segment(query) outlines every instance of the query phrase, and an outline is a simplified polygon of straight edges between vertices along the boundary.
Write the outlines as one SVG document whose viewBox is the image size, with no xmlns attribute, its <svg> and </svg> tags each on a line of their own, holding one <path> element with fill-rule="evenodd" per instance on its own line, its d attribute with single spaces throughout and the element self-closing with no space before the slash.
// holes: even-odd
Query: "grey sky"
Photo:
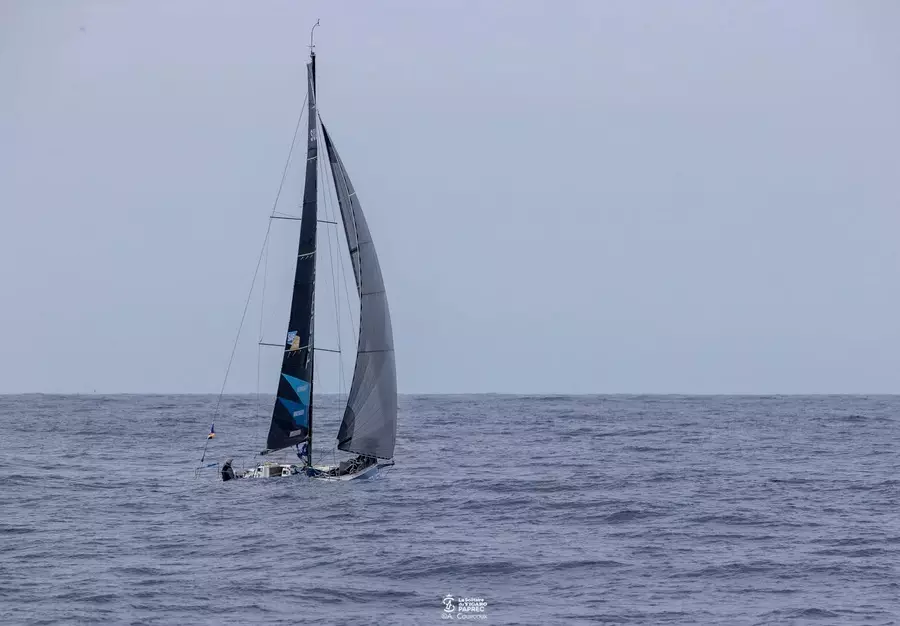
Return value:
<svg viewBox="0 0 900 626">
<path fill-rule="evenodd" d="M 319 105 L 363 200 L 378 248 L 392 306 L 400 392 L 900 392 L 900 11 L 894 2 L 319 2 L 82 2 L 0 1 L 0 392 L 212 392 L 219 388 L 303 95 L 308 29 L 318 17 Z M 242 350 L 228 390 L 250 391 L 256 388 L 255 351 Z"/>
</svg>

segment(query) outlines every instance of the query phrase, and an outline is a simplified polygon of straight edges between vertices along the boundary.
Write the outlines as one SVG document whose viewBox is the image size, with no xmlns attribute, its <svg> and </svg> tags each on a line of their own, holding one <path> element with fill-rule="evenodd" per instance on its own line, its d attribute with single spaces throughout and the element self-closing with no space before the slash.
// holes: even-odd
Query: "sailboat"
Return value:
<svg viewBox="0 0 900 626">
<path fill-rule="evenodd" d="M 316 97 L 316 55 L 311 32 L 310 57 L 307 67 L 308 128 L 304 187 L 296 261 L 286 336 L 283 344 L 274 344 L 283 350 L 276 394 L 263 456 L 294 447 L 301 463 L 258 462 L 237 478 L 272 478 L 299 474 L 320 480 L 343 481 L 370 478 L 393 463 L 398 407 L 395 359 L 390 313 L 381 268 L 366 218 L 347 171 L 334 143 L 319 114 Z M 358 340 L 353 375 L 337 436 L 337 449 L 358 456 L 337 464 L 319 465 L 313 463 L 313 439 L 316 410 L 313 393 L 316 353 L 314 326 L 317 255 L 317 228 L 321 220 L 318 210 L 319 175 L 330 168 L 359 301 Z M 320 168 L 318 161 L 324 155 L 329 166 Z M 324 152 L 319 144 L 324 139 Z"/>
</svg>

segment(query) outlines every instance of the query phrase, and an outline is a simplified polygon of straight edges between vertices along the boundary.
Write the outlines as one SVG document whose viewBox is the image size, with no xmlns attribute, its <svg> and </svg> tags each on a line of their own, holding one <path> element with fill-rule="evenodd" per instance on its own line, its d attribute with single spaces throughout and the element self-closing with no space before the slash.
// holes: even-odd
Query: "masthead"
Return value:
<svg viewBox="0 0 900 626">
<path fill-rule="evenodd" d="M 316 22 L 310 32 L 310 46 L 309 44 L 310 52 L 310 56 L 315 56 L 315 52 L 314 47 L 315 49 L 314 38 L 314 32 L 315 28 L 319 25 L 320 20 L 318 18 Z"/>
</svg>

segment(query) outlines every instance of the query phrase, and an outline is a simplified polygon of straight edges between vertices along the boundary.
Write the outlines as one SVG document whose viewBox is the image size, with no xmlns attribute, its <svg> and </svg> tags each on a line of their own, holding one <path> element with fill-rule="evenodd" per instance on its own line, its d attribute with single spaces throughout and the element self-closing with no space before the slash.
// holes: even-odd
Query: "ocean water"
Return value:
<svg viewBox="0 0 900 626">
<path fill-rule="evenodd" d="M 301 477 L 222 483 L 214 467 L 195 476 L 215 398 L 208 396 L 27 396 L 0 396 L 0 624 L 431 624 L 460 622 L 490 624 L 900 624 L 900 397 L 627 397 L 403 396 L 395 468 L 375 481 L 324 484 Z M 206 461 L 247 460 L 263 445 L 267 423 L 257 416 L 256 396 L 226 397 Z M 327 459 L 340 407 L 329 397 L 319 411 L 317 459 Z M 460 612 L 459 598 L 483 598 L 483 612 Z"/>
</svg>

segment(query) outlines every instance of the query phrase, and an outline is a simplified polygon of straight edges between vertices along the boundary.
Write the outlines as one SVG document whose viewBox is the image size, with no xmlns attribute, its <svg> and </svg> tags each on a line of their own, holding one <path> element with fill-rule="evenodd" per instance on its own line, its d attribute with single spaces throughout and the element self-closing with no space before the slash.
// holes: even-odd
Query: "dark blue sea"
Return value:
<svg viewBox="0 0 900 626">
<path fill-rule="evenodd" d="M 0 624 L 452 624 L 899 624 L 900 615 L 900 397 L 636 397 L 403 396 L 394 468 L 376 481 L 325 484 L 302 477 L 221 482 L 214 467 L 195 475 L 216 398 L 209 396 L 22 396 L 0 396 Z M 252 395 L 225 398 L 205 462 L 234 458 L 238 467 L 263 447 L 267 424 Z M 327 398 L 318 413 L 316 462 L 328 460 L 340 407 Z"/>
</svg>

